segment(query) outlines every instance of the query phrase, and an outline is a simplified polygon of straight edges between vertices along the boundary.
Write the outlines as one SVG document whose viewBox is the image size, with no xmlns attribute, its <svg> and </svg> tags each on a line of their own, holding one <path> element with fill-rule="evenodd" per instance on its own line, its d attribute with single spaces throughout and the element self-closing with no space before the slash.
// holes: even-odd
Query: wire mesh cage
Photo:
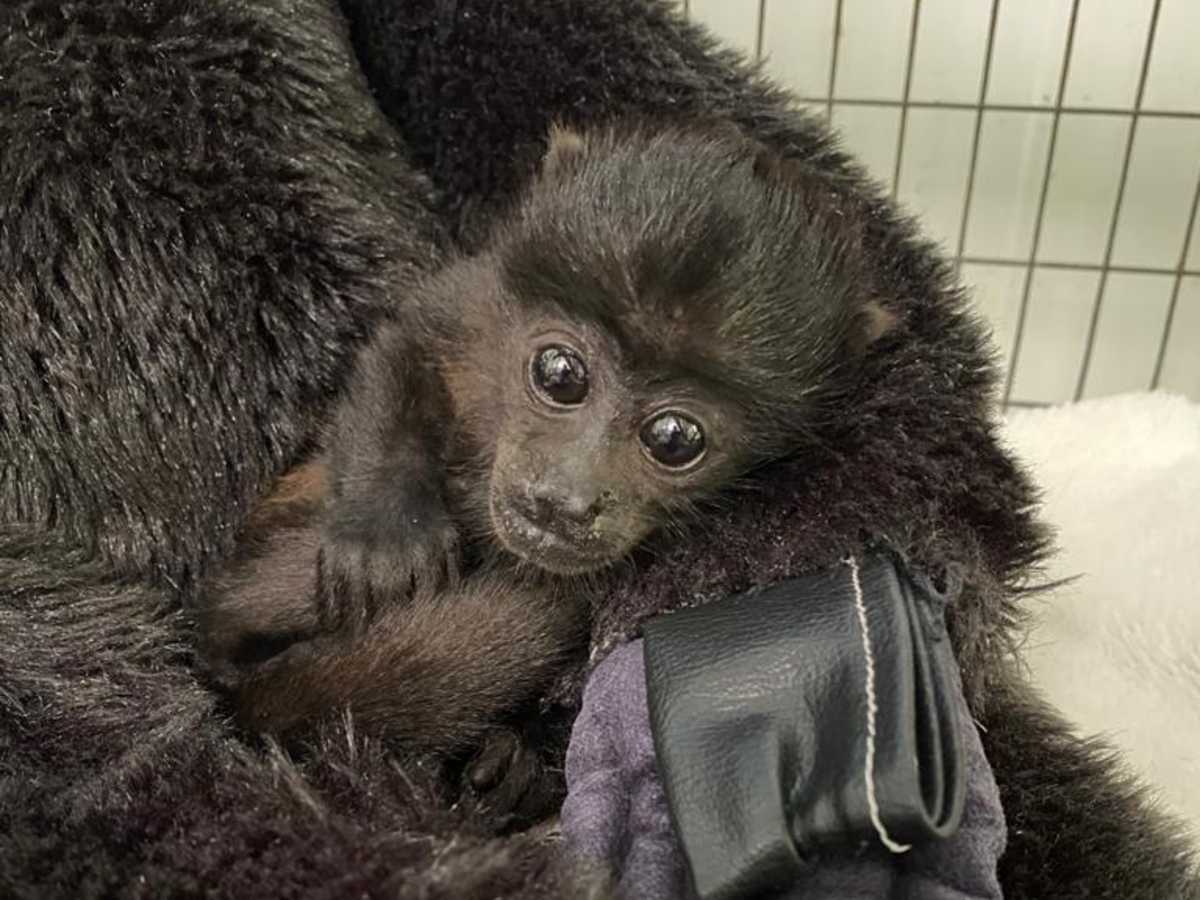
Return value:
<svg viewBox="0 0 1200 900">
<path fill-rule="evenodd" d="M 767 74 L 832 123 L 846 145 L 946 249 L 992 329 L 1005 361 L 1004 401 L 1012 406 L 1042 405 L 1137 390 L 1164 388 L 1200 400 L 1200 5 L 1188 0 L 684 0 L 683 12 L 753 58 L 763 59 Z"/>
</svg>

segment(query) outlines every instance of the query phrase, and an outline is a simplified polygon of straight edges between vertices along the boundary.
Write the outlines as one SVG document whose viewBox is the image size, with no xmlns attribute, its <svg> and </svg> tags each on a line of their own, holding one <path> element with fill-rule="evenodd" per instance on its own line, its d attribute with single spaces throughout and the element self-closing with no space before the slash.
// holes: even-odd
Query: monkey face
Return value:
<svg viewBox="0 0 1200 900">
<path fill-rule="evenodd" d="M 471 440 L 488 470 L 480 498 L 490 532 L 504 549 L 541 569 L 560 574 L 577 574 L 595 570 L 622 559 L 651 532 L 692 509 L 700 496 L 728 481 L 739 460 L 735 412 L 682 377 L 646 381 L 641 371 L 628 365 L 615 340 L 601 328 L 541 310 L 535 313 L 505 304 L 492 304 L 488 323 L 467 331 L 479 336 L 462 344 L 461 361 L 447 372 L 447 383 L 459 422 L 472 429 Z"/>
<path fill-rule="evenodd" d="M 724 431 L 733 418 L 718 405 L 681 381 L 642 387 L 606 336 L 565 322 L 539 322 L 513 343 L 504 418 L 497 432 L 487 503 L 495 536 L 510 552 L 551 572 L 573 574 L 597 569 L 623 558 L 650 533 L 693 504 L 705 488 L 726 480 L 736 454 Z"/>
<path fill-rule="evenodd" d="M 710 455 L 704 412 L 671 401 L 647 404 L 627 388 L 616 360 L 587 341 L 562 333 L 537 335 L 526 341 L 523 394 L 498 437 L 489 498 L 496 537 L 512 552 L 550 571 L 569 573 L 590 570 L 622 558 L 666 516 L 673 496 L 692 491 Z"/>
</svg>

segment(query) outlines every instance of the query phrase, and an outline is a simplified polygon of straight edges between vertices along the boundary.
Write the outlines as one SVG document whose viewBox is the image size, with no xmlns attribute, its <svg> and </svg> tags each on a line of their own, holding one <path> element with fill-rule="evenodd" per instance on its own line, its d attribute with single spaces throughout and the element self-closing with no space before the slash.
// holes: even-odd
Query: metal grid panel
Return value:
<svg viewBox="0 0 1200 900">
<path fill-rule="evenodd" d="M 1125 84 L 1115 83 L 1107 69 L 1102 103 L 1090 103 L 1086 72 L 1073 72 L 1078 38 L 1085 70 L 1091 58 L 1109 58 L 1104 22 L 1089 18 L 1081 30 L 1083 16 L 1105 16 L 1105 7 L 1076 0 L 1043 0 L 1040 7 L 1025 0 L 990 0 L 985 20 L 982 3 L 970 13 L 976 17 L 973 47 L 983 47 L 974 101 L 913 98 L 914 71 L 924 58 L 953 55 L 954 47 L 937 46 L 937 40 L 957 40 L 963 36 L 945 32 L 945 23 L 967 7 L 950 8 L 944 0 L 686 0 L 684 13 L 732 39 L 737 30 L 741 48 L 765 61 L 766 68 L 795 93 L 798 99 L 839 126 L 838 114 L 857 109 L 886 111 L 896 118 L 894 155 L 875 153 L 878 159 L 888 158 L 890 172 L 876 172 L 909 207 L 921 205 L 913 199 L 922 186 L 904 182 L 917 141 L 938 141 L 938 135 L 914 135 L 918 113 L 926 118 L 928 128 L 953 111 L 972 114 L 962 187 L 955 196 L 938 196 L 939 209 L 958 209 L 956 225 L 941 237 L 959 272 L 965 267 L 1005 267 L 1023 270 L 1019 294 L 1002 299 L 1010 307 L 1005 332 L 1006 368 L 1004 402 L 1016 406 L 1080 399 L 1109 384 L 1127 384 L 1130 378 L 1114 378 L 1110 370 L 1096 375 L 1097 367 L 1127 365 L 1149 389 L 1163 387 L 1164 373 L 1174 373 L 1172 387 L 1200 400 L 1200 337 L 1175 332 L 1181 321 L 1193 329 L 1198 314 L 1189 308 L 1181 314 L 1180 303 L 1191 303 L 1196 292 L 1181 289 L 1200 275 L 1200 247 L 1193 247 L 1200 200 L 1200 99 L 1163 93 L 1176 79 L 1185 86 L 1200 77 L 1200 71 L 1178 73 L 1154 68 L 1156 45 L 1200 46 L 1200 8 L 1189 9 L 1190 0 L 1121 0 L 1125 21 L 1145 23 L 1145 35 L 1139 46 L 1125 45 L 1125 57 L 1137 63 L 1135 88 L 1132 69 Z M 1004 252 L 968 252 L 972 223 L 979 224 L 980 160 L 985 157 L 986 123 L 1003 114 L 1020 114 L 1049 134 L 1043 145 L 1032 139 L 1026 142 L 1031 159 L 1025 161 L 1030 200 L 1037 192 L 1030 235 L 1016 234 Z M 1048 201 L 1071 160 L 1062 156 L 1061 124 L 1085 128 L 1102 121 L 1125 130 L 1107 186 L 1097 181 L 1091 200 L 1111 198 L 1111 206 L 1098 211 L 1069 209 L 1089 225 L 1099 257 L 1079 260 L 1047 258 L 1043 250 L 1048 227 L 1058 236 L 1073 225 L 1057 221 Z M 1125 232 L 1139 225 L 1130 209 L 1131 172 L 1144 171 L 1143 180 L 1156 181 L 1160 169 L 1169 174 L 1174 182 L 1150 186 L 1178 199 L 1174 216 L 1153 217 L 1154 207 L 1138 214 L 1181 224 L 1179 233 L 1137 235 L 1140 244 L 1155 241 L 1155 261 L 1147 264 L 1122 259 L 1120 250 Z M 1038 55 L 1036 46 L 1032 52 L 1051 79 L 1050 64 L 1054 65 L 1054 92 L 1029 89 L 1029 102 L 1012 102 L 1020 93 L 1006 87 L 994 91 L 998 30 L 1003 19 L 1005 41 L 1022 40 L 1022 29 L 1052 43 Z M 1070 334 L 1059 353 L 1055 343 L 1029 329 L 1051 318 L 1062 328 L 1062 315 L 1030 316 L 1032 305 L 1069 301 L 1053 293 L 1070 271 L 1080 273 L 1072 290 L 1096 281 L 1075 333 Z M 824 84 L 787 82 L 787 48 L 781 52 L 772 39 L 772 28 L 786 25 L 789 33 L 803 34 L 804 46 L 794 52 L 828 55 L 828 69 L 806 68 L 828 73 Z M 881 97 L 855 95 L 839 83 L 879 83 L 879 71 L 846 79 L 845 66 L 878 50 L 880 71 L 896 71 Z M 1157 329 L 1154 341 L 1129 341 L 1143 357 L 1122 362 L 1120 328 L 1144 313 L 1140 327 Z M 1170 280 L 1169 300 L 1128 295 L 1140 276 L 1158 275 Z M 852 31 L 874 17 L 885 21 L 874 45 Z M 1177 121 L 1188 135 L 1154 139 L 1153 132 Z M 1139 170 L 1135 162 L 1142 140 L 1158 155 Z M 1144 107 L 1149 82 L 1158 86 L 1150 93 L 1167 98 L 1159 109 Z M 795 22 L 797 18 L 826 23 L 819 34 L 808 33 Z M 943 32 L 922 31 L 922 11 L 930 20 L 939 19 Z M 888 47 L 903 53 L 902 65 L 889 66 Z M 1034 377 L 1039 370 L 1054 375 L 1042 388 Z M 959 97 L 972 97 L 960 84 L 949 85 Z M 1165 52 L 1176 66 L 1181 55 L 1173 48 Z M 1011 252 L 1011 247 L 1027 241 L 1028 252 Z M 1112 104 L 1131 89 L 1128 105 Z M 1030 353 L 1043 354 L 1033 366 L 1025 356 Z M 1055 21 L 1033 21 L 1033 16 L 1057 16 Z M 904 44 L 898 44 L 902 23 L 906 24 Z M 956 183 L 959 179 L 947 177 L 938 187 Z M 1191 124 L 1195 122 L 1195 148 L 1191 143 Z M 847 134 L 848 145 L 854 150 L 853 134 Z M 926 214 L 926 222 L 936 222 L 939 217 Z M 1015 69 L 1010 58 L 1005 77 Z M 1122 289 L 1113 289 L 1115 275 Z"/>
</svg>

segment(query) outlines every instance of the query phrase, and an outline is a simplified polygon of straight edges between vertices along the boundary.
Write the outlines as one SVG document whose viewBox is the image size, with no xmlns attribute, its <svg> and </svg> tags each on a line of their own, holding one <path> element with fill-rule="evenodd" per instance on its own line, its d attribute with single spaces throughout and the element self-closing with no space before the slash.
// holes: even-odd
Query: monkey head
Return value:
<svg viewBox="0 0 1200 900">
<path fill-rule="evenodd" d="M 796 450 L 820 423 L 822 406 L 836 398 L 868 346 L 895 322 L 871 291 L 858 248 L 861 218 L 823 177 L 782 162 L 728 129 L 632 127 L 554 133 L 540 175 L 482 253 L 452 265 L 431 285 L 429 302 L 442 343 L 438 351 L 459 446 L 466 449 L 472 506 L 488 535 L 520 559 L 559 575 L 593 571 L 623 558 L 652 531 L 682 523 L 703 502 L 722 492 L 756 465 Z"/>
</svg>

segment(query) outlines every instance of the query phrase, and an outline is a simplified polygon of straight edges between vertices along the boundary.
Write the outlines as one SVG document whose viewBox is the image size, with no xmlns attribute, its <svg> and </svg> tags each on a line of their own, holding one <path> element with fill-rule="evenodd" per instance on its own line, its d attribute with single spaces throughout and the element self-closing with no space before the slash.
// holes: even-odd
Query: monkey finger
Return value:
<svg viewBox="0 0 1200 900">
<path fill-rule="evenodd" d="M 435 590 L 455 591 L 461 588 L 463 581 L 463 575 L 461 561 L 458 548 L 457 535 L 452 542 L 447 543 L 445 550 L 429 569 L 429 574 L 434 582 L 432 586 Z"/>
<path fill-rule="evenodd" d="M 486 791 L 496 786 L 505 776 L 512 767 L 517 755 L 521 748 L 521 741 L 515 732 L 505 729 L 494 732 L 488 737 L 484 746 L 468 766 L 467 777 L 472 787 L 478 791 Z"/>
<path fill-rule="evenodd" d="M 443 557 L 443 565 L 447 584 L 452 587 L 457 587 L 461 580 L 461 543 L 458 529 L 449 524 L 443 531 L 441 538 Z"/>
<path fill-rule="evenodd" d="M 529 773 L 523 793 L 511 813 L 513 824 L 518 827 L 526 827 L 553 815 L 561 806 L 566 791 L 565 778 L 561 772 L 551 769 L 539 758 L 535 758 L 536 768 Z"/>
<path fill-rule="evenodd" d="M 491 815 L 502 821 L 512 818 L 521 807 L 523 799 L 534 779 L 538 765 L 534 755 L 523 749 L 518 749 L 514 753 L 504 774 L 498 783 L 480 794 L 481 804 Z"/>
<path fill-rule="evenodd" d="M 367 580 L 363 573 L 366 565 L 364 548 L 350 544 L 325 543 L 321 548 L 318 557 L 317 586 L 319 615 L 322 629 L 330 633 L 344 629 L 356 630 L 366 623 L 369 601 L 363 594 L 367 588 Z"/>
<path fill-rule="evenodd" d="M 527 826 L 552 813 L 563 792 L 564 780 L 546 766 L 539 753 L 512 731 L 497 731 L 488 739 L 488 743 L 468 769 L 467 777 L 482 806 L 498 830 L 508 830 Z"/>
<path fill-rule="evenodd" d="M 461 586 L 463 581 L 460 561 L 456 555 L 451 556 L 447 556 L 444 563 L 443 575 L 446 589 L 451 591 L 458 590 Z"/>
</svg>

